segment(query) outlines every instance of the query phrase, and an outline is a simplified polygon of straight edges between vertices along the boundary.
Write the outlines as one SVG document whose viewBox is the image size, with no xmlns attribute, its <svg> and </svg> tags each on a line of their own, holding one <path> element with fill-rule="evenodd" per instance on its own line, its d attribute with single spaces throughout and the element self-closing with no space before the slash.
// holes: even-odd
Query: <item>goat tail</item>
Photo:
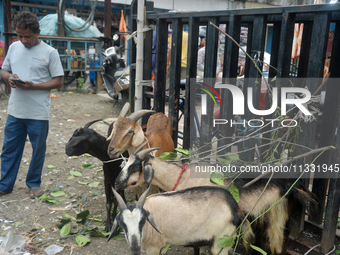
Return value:
<svg viewBox="0 0 340 255">
<path fill-rule="evenodd" d="M 255 239 L 255 236 L 252 230 L 250 223 L 248 219 L 246 219 L 242 226 L 243 240 L 244 248 L 245 246 L 246 250 L 249 250 L 250 246 L 250 244 L 254 243 Z"/>
</svg>

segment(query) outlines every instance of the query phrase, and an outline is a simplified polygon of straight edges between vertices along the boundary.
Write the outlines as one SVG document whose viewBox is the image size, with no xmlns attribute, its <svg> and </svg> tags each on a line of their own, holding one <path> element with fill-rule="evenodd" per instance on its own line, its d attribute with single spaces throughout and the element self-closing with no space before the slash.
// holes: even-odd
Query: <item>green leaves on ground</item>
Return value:
<svg viewBox="0 0 340 255">
<path fill-rule="evenodd" d="M 82 173 L 81 173 L 77 171 L 70 170 L 70 174 L 73 176 L 79 177 L 82 176 Z"/>
<path fill-rule="evenodd" d="M 116 240 L 122 241 L 125 239 L 122 237 L 117 235 L 117 236 L 112 237 Z"/>
<path fill-rule="evenodd" d="M 77 223 L 80 224 L 85 224 L 85 223 L 87 219 L 87 218 L 90 214 L 89 210 L 85 210 L 87 211 L 84 211 L 80 213 L 78 213 L 76 219 L 78 220 Z"/>
<path fill-rule="evenodd" d="M 51 192 L 50 195 L 54 197 L 64 196 L 65 194 L 65 192 L 60 190 L 59 191 Z"/>
<path fill-rule="evenodd" d="M 76 221 L 76 218 L 75 218 L 67 213 L 66 212 L 62 212 L 63 217 L 71 220 Z"/>
<path fill-rule="evenodd" d="M 102 183 L 98 182 L 95 182 L 91 183 L 88 185 L 90 187 L 95 187 L 96 188 Z"/>
<path fill-rule="evenodd" d="M 71 225 L 69 221 L 68 223 L 63 226 L 60 232 L 60 235 L 61 237 L 69 235 L 71 229 Z"/>
<path fill-rule="evenodd" d="M 20 226 L 24 224 L 24 222 L 16 222 L 12 224 L 15 228 L 16 227 Z"/>
<path fill-rule="evenodd" d="M 52 203 L 58 205 L 61 203 L 53 197 L 49 197 L 45 192 L 43 195 L 38 198 L 43 202 L 47 202 Z"/>
<path fill-rule="evenodd" d="M 70 237 L 75 236 L 75 239 L 78 245 L 83 246 L 90 242 L 92 240 L 84 235 L 100 237 L 106 237 L 111 233 L 102 231 L 97 227 L 89 227 L 90 221 L 97 219 L 101 215 L 96 215 L 91 219 L 89 219 L 90 212 L 87 210 L 77 214 L 75 218 L 66 212 L 62 212 L 63 218 L 57 226 L 60 230 L 60 237 Z M 71 232 L 72 228 L 71 229 L 72 224 L 78 224 L 77 231 L 73 233 Z"/>
<path fill-rule="evenodd" d="M 97 166 L 94 164 L 85 164 L 83 165 L 82 166 L 83 170 L 84 168 L 89 169 L 91 169 Z"/>
<path fill-rule="evenodd" d="M 76 241 L 79 246 L 83 246 L 87 244 L 87 243 L 91 241 L 90 239 L 85 236 L 81 235 L 77 235 L 76 237 Z"/>
<path fill-rule="evenodd" d="M 89 193 L 94 196 L 99 196 L 103 194 L 103 192 L 101 191 L 90 190 Z"/>
<path fill-rule="evenodd" d="M 88 183 L 89 182 L 84 182 L 78 181 L 79 184 L 83 185 L 87 185 Z"/>
</svg>

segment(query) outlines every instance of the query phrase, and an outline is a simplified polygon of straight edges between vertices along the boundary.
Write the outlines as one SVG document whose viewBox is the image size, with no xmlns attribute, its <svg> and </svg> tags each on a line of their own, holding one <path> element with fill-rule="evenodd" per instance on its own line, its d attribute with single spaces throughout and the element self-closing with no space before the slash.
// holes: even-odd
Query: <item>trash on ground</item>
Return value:
<svg viewBox="0 0 340 255">
<path fill-rule="evenodd" d="M 54 244 L 49 246 L 44 250 L 47 254 L 48 255 L 52 255 L 56 254 L 60 252 L 65 248 L 63 247 L 59 247 L 61 246 L 55 245 Z"/>
<path fill-rule="evenodd" d="M 12 255 L 21 254 L 21 250 L 25 247 L 26 243 L 26 242 L 23 236 L 21 235 L 16 235 L 15 237 L 11 231 L 8 231 L 6 237 L 0 237 L 1 244 L 0 249 L 0 254 L 8 255 Z"/>
</svg>

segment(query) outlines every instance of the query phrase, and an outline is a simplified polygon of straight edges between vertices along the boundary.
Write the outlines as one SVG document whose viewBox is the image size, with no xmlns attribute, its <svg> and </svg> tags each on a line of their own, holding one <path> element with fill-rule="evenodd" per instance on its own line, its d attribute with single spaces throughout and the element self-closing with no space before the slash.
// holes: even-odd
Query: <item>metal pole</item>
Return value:
<svg viewBox="0 0 340 255">
<path fill-rule="evenodd" d="M 57 7 L 58 23 L 58 36 L 65 36 L 65 29 L 62 18 L 61 13 L 64 13 L 65 9 L 65 5 L 61 6 L 60 7 L 61 1 L 62 0 L 58 0 L 58 5 L 57 3 L 58 9 Z"/>
<path fill-rule="evenodd" d="M 143 89 L 141 82 L 143 79 L 143 63 L 144 57 L 143 59 L 144 47 L 144 36 L 143 32 L 144 24 L 144 0 L 138 0 L 137 13 L 137 39 L 136 66 L 136 80 L 135 85 L 136 83 L 135 92 L 135 108 L 134 110 L 135 112 L 142 109 L 142 105 Z M 141 120 L 138 121 L 141 122 Z"/>
</svg>

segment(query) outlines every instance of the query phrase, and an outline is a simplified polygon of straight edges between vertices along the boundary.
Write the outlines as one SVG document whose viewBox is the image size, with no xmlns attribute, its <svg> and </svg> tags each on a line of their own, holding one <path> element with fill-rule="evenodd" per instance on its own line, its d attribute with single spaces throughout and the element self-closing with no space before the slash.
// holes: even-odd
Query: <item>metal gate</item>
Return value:
<svg viewBox="0 0 340 255">
<path fill-rule="evenodd" d="M 257 54 L 261 62 L 264 55 L 268 24 L 272 25 L 272 36 L 270 66 L 275 67 L 269 69 L 269 83 L 279 88 L 284 86 L 279 78 L 292 78 L 292 64 L 297 78 L 322 78 L 323 76 L 330 25 L 335 26 L 333 44 L 330 63 L 330 77 L 325 88 L 326 93 L 319 139 L 315 141 L 316 122 L 310 124 L 302 123 L 298 143 L 308 148 L 322 147 L 332 145 L 339 148 L 340 142 L 335 132 L 339 127 L 339 112 L 340 84 L 333 78 L 340 78 L 340 4 L 332 4 L 229 10 L 202 12 L 154 13 L 152 3 L 147 2 L 146 17 L 148 25 L 152 24 L 156 26 L 155 79 L 153 90 L 148 87 L 144 87 L 143 108 L 150 108 L 150 98 L 154 100 L 153 105 L 156 112 L 164 112 L 166 97 L 165 89 L 168 42 L 168 24 L 172 25 L 172 44 L 170 74 L 169 105 L 168 115 L 171 121 L 172 135 L 176 147 L 178 132 L 179 101 L 181 61 L 182 31 L 184 26 L 188 26 L 188 47 L 186 71 L 183 148 L 190 148 L 190 130 L 193 125 L 193 120 L 189 116 L 194 114 L 189 102 L 196 99 L 194 93 L 190 93 L 190 78 L 196 78 L 199 26 L 207 26 L 206 37 L 206 52 L 204 77 L 215 77 L 219 32 L 210 23 L 218 25 L 225 24 L 226 32 L 239 44 L 241 26 L 248 26 L 247 53 L 253 57 Z M 337 172 L 331 172 L 326 178 L 313 180 L 313 191 L 317 196 L 320 203 L 317 208 L 313 208 L 308 217 L 308 222 L 318 225 L 324 222 L 322 226 L 322 238 L 316 242 L 321 243 L 320 253 L 325 254 L 333 248 L 338 221 L 339 202 L 340 200 L 339 177 Z M 224 49 L 223 78 L 224 83 L 235 84 L 238 73 L 238 64 L 239 47 L 226 37 Z M 290 237 L 295 240 L 304 228 L 305 218 L 305 208 L 295 208 L 290 223 Z M 152 30 L 145 33 L 144 62 L 144 80 L 151 80 L 152 58 Z M 291 57 L 295 23 L 302 23 L 304 26 L 299 60 L 291 63 Z M 208 108 L 208 114 L 201 117 L 201 144 L 211 141 L 213 108 Z M 232 98 L 228 91 L 222 90 L 221 95 L 222 103 L 228 107 L 220 107 L 220 119 L 232 119 Z M 332 151 L 327 151 L 315 160 L 315 165 L 340 163 L 339 158 L 339 149 Z M 247 57 L 244 72 L 245 78 L 259 79 L 258 71 Z M 248 86 L 253 86 L 253 99 L 254 105 L 259 105 L 260 89 L 252 83 L 244 85 L 244 92 Z M 132 1 L 132 20 L 131 32 L 136 30 L 136 1 Z M 130 102 L 133 110 L 135 76 L 133 71 L 131 77 Z M 320 84 L 316 82 L 310 82 L 307 87 L 312 94 L 316 92 Z M 219 133 L 226 137 L 232 137 L 233 132 L 232 128 L 223 128 Z M 131 40 L 131 63 L 135 63 L 136 57 L 136 46 Z M 244 156 L 244 160 L 253 161 L 254 150 L 249 150 Z M 296 164 L 311 164 L 311 157 L 307 157 L 296 162 Z M 219 146 L 231 143 L 231 138 L 219 142 Z M 301 146 L 296 152 L 298 155 L 308 151 Z M 247 112 L 246 119 L 254 118 L 253 113 Z M 248 148 L 253 148 L 253 144 L 247 144 Z M 208 104 L 212 105 L 212 100 L 208 100 Z M 305 180 L 308 185 L 310 180 Z"/>
</svg>

